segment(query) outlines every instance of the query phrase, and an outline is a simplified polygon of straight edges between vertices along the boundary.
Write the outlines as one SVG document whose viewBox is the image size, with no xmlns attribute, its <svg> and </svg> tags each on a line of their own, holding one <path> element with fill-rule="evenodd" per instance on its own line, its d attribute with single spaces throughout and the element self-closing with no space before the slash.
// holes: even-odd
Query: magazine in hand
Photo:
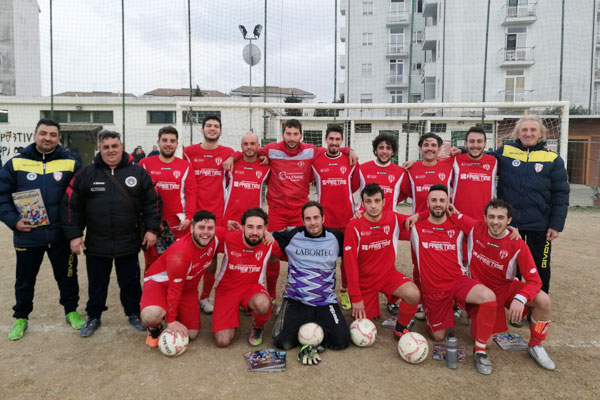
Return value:
<svg viewBox="0 0 600 400">
<path fill-rule="evenodd" d="M 437 361 L 442 361 L 446 359 L 446 344 L 435 344 L 433 350 L 433 359 Z M 459 346 L 457 350 L 458 362 L 462 363 L 466 363 L 467 359 L 466 355 L 466 351 L 464 346 Z"/>
<path fill-rule="evenodd" d="M 155 246 L 158 253 L 160 255 L 172 244 L 176 241 L 175 237 L 167 221 L 163 220 L 161 222 Z"/>
<path fill-rule="evenodd" d="M 278 372 L 286 370 L 286 353 L 277 351 L 273 349 L 266 349 L 247 353 L 243 356 L 248 364 L 249 370 L 255 372 Z"/>
<path fill-rule="evenodd" d="M 527 350 L 529 344 L 518 334 L 502 333 L 494 336 L 494 341 L 504 350 L 514 351 L 518 351 Z"/>
<path fill-rule="evenodd" d="M 30 190 L 12 193 L 13 201 L 17 210 L 23 218 L 31 220 L 32 221 L 25 224 L 35 226 L 49 225 L 49 218 L 43 200 L 40 189 Z"/>
</svg>

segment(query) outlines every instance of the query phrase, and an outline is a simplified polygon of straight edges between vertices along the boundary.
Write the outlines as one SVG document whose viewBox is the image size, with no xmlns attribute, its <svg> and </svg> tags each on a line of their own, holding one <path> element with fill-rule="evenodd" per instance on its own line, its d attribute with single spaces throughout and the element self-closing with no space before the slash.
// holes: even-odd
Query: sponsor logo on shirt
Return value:
<svg viewBox="0 0 600 400">
<path fill-rule="evenodd" d="M 488 267 L 500 270 L 503 270 L 503 265 L 485 256 L 474 250 L 473 251 L 473 256 L 478 260 Z"/>
<path fill-rule="evenodd" d="M 199 170 L 194 171 L 196 175 L 201 175 L 207 177 L 220 176 L 222 175 L 222 171 L 217 169 L 205 168 L 203 168 Z"/>
<path fill-rule="evenodd" d="M 383 249 L 387 247 L 391 244 L 391 240 L 384 240 L 375 242 L 369 244 L 361 245 L 361 249 L 364 251 L 371 250 L 379 250 Z"/>
<path fill-rule="evenodd" d="M 500 248 L 500 247 L 499 245 L 494 243 L 488 242 L 488 245 L 493 247 L 496 248 Z"/>
<path fill-rule="evenodd" d="M 159 188 L 166 191 L 175 190 L 179 190 L 180 188 L 180 184 L 176 183 L 168 182 L 164 182 L 160 181 L 162 182 L 157 182 L 156 185 Z"/>
<path fill-rule="evenodd" d="M 456 251 L 456 244 L 449 243 L 443 242 L 434 241 L 430 242 L 422 242 L 423 248 L 438 251 Z"/>
<path fill-rule="evenodd" d="M 416 188 L 416 192 L 428 192 L 431 186 L 434 186 L 430 184 L 426 184 L 424 185 L 417 185 Z"/>
<path fill-rule="evenodd" d="M 161 171 L 157 170 L 152 170 L 151 169 L 150 174 L 155 175 L 161 175 Z"/>
<path fill-rule="evenodd" d="M 299 182 L 303 180 L 304 178 L 304 173 L 302 172 L 289 172 L 281 171 L 278 175 L 279 179 L 282 180 L 288 180 L 294 182 Z"/>
<path fill-rule="evenodd" d="M 346 184 L 346 180 L 345 180 L 341 178 L 330 178 L 326 179 L 321 181 L 323 182 L 321 182 L 323 186 L 341 186 Z"/>
<path fill-rule="evenodd" d="M 244 189 L 251 190 L 257 190 L 261 188 L 261 186 L 259 183 L 248 181 L 237 181 L 233 182 L 233 187 L 240 187 Z"/>
<path fill-rule="evenodd" d="M 491 176 L 485 174 L 475 173 L 461 173 L 460 175 L 460 179 L 463 180 L 467 180 L 475 182 L 490 182 L 491 180 Z"/>
<path fill-rule="evenodd" d="M 295 250 L 296 255 L 313 256 L 325 257 L 332 256 L 333 254 L 333 250 L 331 249 L 324 249 L 306 248 L 302 249 L 300 248 L 296 248 L 296 252 Z"/>
<path fill-rule="evenodd" d="M 262 266 L 250 265 L 240 264 L 242 265 L 230 264 L 228 266 L 230 270 L 238 271 L 241 273 L 253 273 L 260 272 Z"/>
<path fill-rule="evenodd" d="M 370 236 L 371 234 L 371 232 L 369 231 L 361 231 L 360 234 L 360 236 Z"/>
</svg>

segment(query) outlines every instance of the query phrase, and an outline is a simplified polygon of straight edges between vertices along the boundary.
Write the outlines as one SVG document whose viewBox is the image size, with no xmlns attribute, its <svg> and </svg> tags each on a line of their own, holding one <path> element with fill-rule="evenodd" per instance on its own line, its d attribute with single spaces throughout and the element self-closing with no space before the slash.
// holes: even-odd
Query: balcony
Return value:
<svg viewBox="0 0 600 400">
<path fill-rule="evenodd" d="M 342 16 L 344 16 L 346 15 L 346 11 L 348 7 L 348 0 L 340 0 L 340 12 Z"/>
<path fill-rule="evenodd" d="M 435 50 L 437 46 L 437 42 L 440 38 L 440 27 L 437 25 L 432 25 L 430 26 L 426 26 L 424 32 L 423 37 L 423 41 L 422 50 Z"/>
<path fill-rule="evenodd" d="M 421 70 L 421 81 L 423 82 L 426 77 L 435 77 L 436 75 L 436 61 L 432 61 L 428 62 L 425 62 L 422 69 Z"/>
<path fill-rule="evenodd" d="M 389 57 L 405 57 L 409 55 L 409 47 L 407 46 L 403 43 L 389 43 L 387 44 L 386 45 L 386 56 Z"/>
<path fill-rule="evenodd" d="M 529 95 L 533 90 L 505 90 L 500 92 L 501 96 L 501 101 L 508 102 L 522 102 L 530 100 Z"/>
<path fill-rule="evenodd" d="M 346 27 L 341 27 L 339 28 L 338 29 L 338 36 L 341 42 L 344 43 L 346 40 Z"/>
<path fill-rule="evenodd" d="M 389 26 L 395 26 L 408 25 L 410 21 L 409 13 L 405 11 L 389 11 L 388 13 L 387 11 L 386 21 L 386 25 Z"/>
<path fill-rule="evenodd" d="M 536 11 L 536 3 L 529 3 L 515 6 L 507 6 L 507 11 L 504 22 L 501 24 L 505 26 L 531 24 L 537 20 Z"/>
<path fill-rule="evenodd" d="M 385 116 L 389 117 L 392 116 L 402 116 L 407 114 L 407 111 L 403 109 L 386 109 L 385 112 Z"/>
<path fill-rule="evenodd" d="M 390 88 L 407 87 L 408 85 L 408 75 L 395 75 L 391 74 L 385 76 L 385 84 L 386 88 Z"/>
<path fill-rule="evenodd" d="M 520 66 L 524 67 L 533 65 L 535 62 L 534 54 L 535 47 L 521 47 L 523 48 L 507 49 L 505 48 L 501 50 L 504 54 L 503 60 L 501 66 L 504 67 L 513 67 Z"/>
<path fill-rule="evenodd" d="M 437 0 L 424 0 L 423 3 L 423 17 L 432 17 L 437 16 L 437 10 L 439 1 Z"/>
<path fill-rule="evenodd" d="M 346 65 L 346 55 L 339 55 L 338 58 L 338 64 L 341 69 L 345 69 Z"/>
</svg>

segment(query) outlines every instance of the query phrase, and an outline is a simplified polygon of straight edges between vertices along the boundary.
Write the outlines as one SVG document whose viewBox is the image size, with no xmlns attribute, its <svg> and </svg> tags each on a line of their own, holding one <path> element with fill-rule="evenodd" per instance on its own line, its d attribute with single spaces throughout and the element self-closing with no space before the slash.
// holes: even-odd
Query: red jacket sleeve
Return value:
<svg viewBox="0 0 600 400">
<path fill-rule="evenodd" d="M 344 236 L 344 243 L 343 260 L 348 286 L 348 292 L 353 303 L 359 303 L 362 299 L 359 283 L 358 264 L 358 260 L 359 244 L 358 235 L 354 227 L 354 223 L 351 221 L 346 228 Z"/>
<path fill-rule="evenodd" d="M 522 296 L 521 300 L 525 299 L 527 303 L 533 300 L 541 289 L 542 283 L 534 260 L 527 244 L 522 240 L 519 241 L 520 249 L 519 254 L 517 258 L 517 262 L 522 276 L 525 281 L 525 285 L 516 297 Z"/>
<path fill-rule="evenodd" d="M 455 223 L 465 234 L 469 234 L 473 228 L 478 222 L 478 221 L 464 214 L 454 214 L 450 216 L 451 221 Z"/>
<path fill-rule="evenodd" d="M 359 165 L 360 164 L 356 163 L 353 170 L 351 178 L 351 189 L 352 193 L 356 192 L 360 187 L 360 178 Z"/>
<path fill-rule="evenodd" d="M 178 315 L 177 313 L 182 291 L 186 282 L 187 273 L 189 265 L 189 259 L 182 252 L 172 252 L 167 255 L 168 259 L 166 263 L 167 267 L 167 275 L 169 279 L 167 291 L 167 307 L 165 319 L 168 324 L 176 321 Z"/>
</svg>

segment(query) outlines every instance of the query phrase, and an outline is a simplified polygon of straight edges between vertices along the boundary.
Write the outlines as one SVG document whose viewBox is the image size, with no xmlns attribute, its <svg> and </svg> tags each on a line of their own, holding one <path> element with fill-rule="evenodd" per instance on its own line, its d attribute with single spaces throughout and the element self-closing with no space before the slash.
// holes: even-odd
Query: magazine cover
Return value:
<svg viewBox="0 0 600 400">
<path fill-rule="evenodd" d="M 163 220 L 161 222 L 155 246 L 158 253 L 160 255 L 172 244 L 176 241 L 173 233 L 167 221 Z"/>
<path fill-rule="evenodd" d="M 286 369 L 286 353 L 277 351 L 273 349 L 267 349 L 246 353 L 244 357 L 248 364 L 249 370 L 255 372 L 279 372 Z"/>
<path fill-rule="evenodd" d="M 528 344 L 519 334 L 502 333 L 494 336 L 494 341 L 504 350 L 516 351 L 523 350 L 527 350 Z"/>
<path fill-rule="evenodd" d="M 435 344 L 433 351 L 433 359 L 437 361 L 441 361 L 446 359 L 446 344 Z M 466 363 L 467 359 L 466 354 L 466 350 L 464 346 L 459 346 L 457 350 L 458 362 L 462 363 Z"/>
<path fill-rule="evenodd" d="M 35 189 L 26 191 L 16 192 L 12 194 L 14 205 L 23 218 L 31 220 L 27 225 L 36 226 L 49 225 L 49 218 L 42 197 L 40 189 Z"/>
</svg>

